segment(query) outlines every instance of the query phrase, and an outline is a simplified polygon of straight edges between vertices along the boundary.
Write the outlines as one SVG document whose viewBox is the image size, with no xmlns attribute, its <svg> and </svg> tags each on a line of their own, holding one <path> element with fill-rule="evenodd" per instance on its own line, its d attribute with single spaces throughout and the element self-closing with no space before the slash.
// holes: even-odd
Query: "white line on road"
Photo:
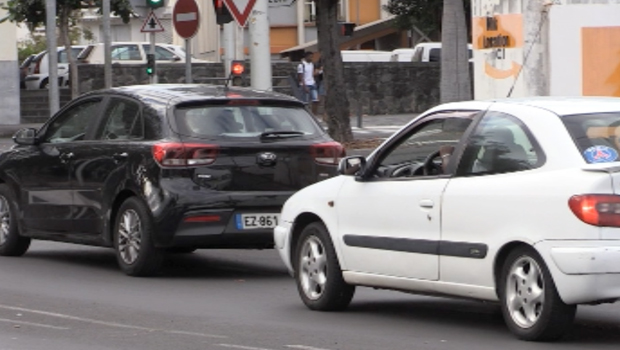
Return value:
<svg viewBox="0 0 620 350">
<path fill-rule="evenodd" d="M 286 347 L 295 349 L 308 350 L 328 350 L 330 349 L 318 348 L 310 346 L 300 345 L 286 345 Z"/>
<path fill-rule="evenodd" d="M 109 322 L 63 314 L 44 311 L 4 305 L 0 304 L 0 309 L 2 309 L 32 313 L 47 316 L 76 321 L 112 327 L 153 332 L 163 332 L 175 334 L 179 334 L 199 336 L 211 338 L 228 338 L 227 336 L 208 334 L 200 333 L 186 332 L 175 330 L 170 330 L 144 327 L 124 324 L 113 322 Z"/>
<path fill-rule="evenodd" d="M 61 330 L 69 330 L 70 328 L 54 326 L 45 324 L 36 323 L 28 322 L 20 320 L 16 320 L 6 319 L 0 318 L 0 322 L 13 323 L 11 324 L 18 325 L 25 325 L 39 327 L 52 329 Z"/>
<path fill-rule="evenodd" d="M 245 350 L 274 350 L 272 349 L 262 348 L 246 346 L 241 345 L 227 344 L 216 344 L 219 346 L 230 348 L 240 349 Z"/>
</svg>

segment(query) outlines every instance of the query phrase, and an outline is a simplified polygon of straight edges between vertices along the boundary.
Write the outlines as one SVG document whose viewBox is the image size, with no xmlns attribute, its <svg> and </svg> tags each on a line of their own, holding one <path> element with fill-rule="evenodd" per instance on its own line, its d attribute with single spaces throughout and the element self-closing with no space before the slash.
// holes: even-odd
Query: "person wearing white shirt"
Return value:
<svg viewBox="0 0 620 350">
<path fill-rule="evenodd" d="M 315 78 L 315 68 L 313 62 L 313 52 L 306 52 L 302 61 L 298 66 L 297 71 L 299 78 L 300 85 L 303 90 L 304 94 L 304 102 L 308 103 L 312 103 L 312 112 L 316 114 L 319 100 L 317 86 Z"/>
</svg>

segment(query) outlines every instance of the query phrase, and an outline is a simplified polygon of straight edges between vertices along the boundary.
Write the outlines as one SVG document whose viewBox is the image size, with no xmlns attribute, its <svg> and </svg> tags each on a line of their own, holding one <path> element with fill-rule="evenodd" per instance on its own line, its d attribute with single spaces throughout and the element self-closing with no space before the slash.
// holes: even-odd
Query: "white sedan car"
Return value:
<svg viewBox="0 0 620 350">
<path fill-rule="evenodd" d="M 307 187 L 295 194 L 286 202 L 274 234 L 277 249 L 296 281 L 301 298 L 311 310 L 337 310 L 348 307 L 357 285 L 433 295 L 469 298 L 500 303 L 507 326 L 517 337 L 527 340 L 554 340 L 565 334 L 572 324 L 578 304 L 613 303 L 620 297 L 620 98 L 538 98 L 479 102 L 466 102 L 441 105 L 419 116 L 381 145 L 369 158 L 351 157 L 341 160 L 340 176 Z"/>
</svg>

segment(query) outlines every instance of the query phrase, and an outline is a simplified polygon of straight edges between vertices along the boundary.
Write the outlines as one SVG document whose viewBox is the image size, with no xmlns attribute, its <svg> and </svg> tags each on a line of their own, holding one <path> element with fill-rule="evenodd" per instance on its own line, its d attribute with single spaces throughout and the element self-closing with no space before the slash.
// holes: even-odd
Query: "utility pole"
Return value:
<svg viewBox="0 0 620 350">
<path fill-rule="evenodd" d="M 231 66 L 232 62 L 235 58 L 235 26 L 238 26 L 234 21 L 227 23 L 223 24 L 224 57 L 224 61 L 225 71 L 227 75 L 231 70 Z"/>
<path fill-rule="evenodd" d="M 49 89 L 48 91 L 50 116 L 56 113 L 59 109 L 59 97 L 58 74 L 58 55 L 56 37 L 56 0 L 46 0 L 46 34 L 49 68 L 48 85 Z"/>
<path fill-rule="evenodd" d="M 244 47 L 245 42 L 244 35 L 245 31 L 243 27 L 237 25 L 236 27 L 235 25 L 235 52 L 234 59 L 237 60 L 245 60 L 245 52 Z"/>
<path fill-rule="evenodd" d="M 112 73 L 111 56 L 110 17 L 110 0 L 103 0 L 102 5 L 102 20 L 103 28 L 104 50 L 104 86 L 107 90 L 112 87 Z"/>
<path fill-rule="evenodd" d="M 250 42 L 251 66 L 251 85 L 253 89 L 266 91 L 272 90 L 272 73 L 270 43 L 270 30 L 268 14 L 268 0 L 257 0 L 249 20 L 250 26 Z"/>
</svg>

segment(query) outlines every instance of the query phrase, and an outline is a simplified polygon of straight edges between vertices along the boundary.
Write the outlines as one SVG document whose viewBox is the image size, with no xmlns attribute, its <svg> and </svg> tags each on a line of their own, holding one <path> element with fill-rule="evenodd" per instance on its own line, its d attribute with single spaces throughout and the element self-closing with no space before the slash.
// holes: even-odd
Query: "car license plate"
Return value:
<svg viewBox="0 0 620 350">
<path fill-rule="evenodd" d="M 236 214 L 236 223 L 237 229 L 242 230 L 254 229 L 275 228 L 279 221 L 279 214 L 268 214 L 251 213 L 247 214 Z"/>
</svg>

